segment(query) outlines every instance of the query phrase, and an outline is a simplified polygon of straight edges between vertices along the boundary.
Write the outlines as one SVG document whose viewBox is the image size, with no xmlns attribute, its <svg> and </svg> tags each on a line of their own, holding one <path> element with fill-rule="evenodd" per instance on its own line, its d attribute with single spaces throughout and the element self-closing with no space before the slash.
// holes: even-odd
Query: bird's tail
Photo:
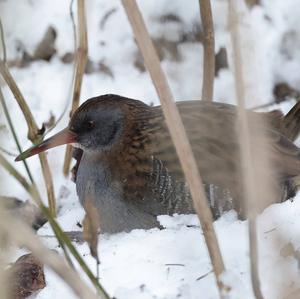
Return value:
<svg viewBox="0 0 300 299">
<path fill-rule="evenodd" d="M 299 136 L 300 130 L 300 101 L 297 101 L 297 102 L 294 106 L 283 118 L 281 123 L 282 133 L 291 140 L 293 141 Z"/>
</svg>

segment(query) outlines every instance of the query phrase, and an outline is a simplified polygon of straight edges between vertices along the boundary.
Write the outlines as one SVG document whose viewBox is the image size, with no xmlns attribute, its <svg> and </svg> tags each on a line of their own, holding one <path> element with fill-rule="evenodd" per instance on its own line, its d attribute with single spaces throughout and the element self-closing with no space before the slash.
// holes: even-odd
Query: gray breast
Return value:
<svg viewBox="0 0 300 299">
<path fill-rule="evenodd" d="M 148 229 L 159 225 L 155 216 L 140 209 L 134 203 L 127 201 L 123 198 L 123 191 L 120 183 L 113 180 L 108 167 L 99 158 L 94 156 L 91 154 L 83 153 L 78 170 L 76 182 L 76 187 L 80 202 L 85 208 L 85 201 L 90 200 L 97 209 L 99 214 L 101 226 L 101 231 L 104 233 L 114 233 L 124 231 L 130 231 L 133 229 Z"/>
</svg>

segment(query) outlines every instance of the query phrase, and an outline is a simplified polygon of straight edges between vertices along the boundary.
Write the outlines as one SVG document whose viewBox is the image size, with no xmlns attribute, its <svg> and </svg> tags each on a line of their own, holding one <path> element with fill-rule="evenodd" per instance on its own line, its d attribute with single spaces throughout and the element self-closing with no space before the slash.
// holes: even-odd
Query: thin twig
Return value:
<svg viewBox="0 0 300 299">
<path fill-rule="evenodd" d="M 2 91 L 1 87 L 0 90 L 0 101 L 2 105 L 4 113 L 8 123 L 8 125 L 12 134 L 20 154 L 22 153 L 22 148 L 18 138 L 17 134 L 10 116 L 10 114 L 5 101 Z M 0 18 L 1 44 L 2 42 L 3 56 L 3 60 L 5 64 L 6 62 L 6 45 L 5 43 L 4 32 L 1 20 Z M 23 161 L 24 166 L 28 176 L 32 184 L 35 184 L 34 181 L 33 177 L 28 166 L 27 161 Z"/>
<path fill-rule="evenodd" d="M 13 136 L 15 142 L 17 146 L 20 155 L 22 153 L 22 149 L 13 124 L 11 117 L 2 92 L 1 87 L 0 89 L 0 101 L 2 105 L 4 112 L 6 118 L 10 129 Z M 27 162 L 28 161 L 22 160 L 23 163 L 28 176 L 32 184 L 35 184 L 34 180 L 28 165 Z"/>
<path fill-rule="evenodd" d="M 69 105 L 71 100 L 71 96 L 73 92 L 73 86 L 75 77 L 76 67 L 74 63 L 73 66 L 72 79 L 71 83 L 70 90 L 68 94 L 67 99 L 64 106 L 62 111 L 53 125 L 45 132 L 44 137 L 48 135 L 60 122 L 63 118 L 68 110 Z M 74 52 L 76 51 L 77 39 L 76 30 L 76 26 L 74 18 L 73 7 L 74 0 L 72 0 L 70 1 L 69 10 L 72 26 L 73 32 L 74 48 Z"/>
<path fill-rule="evenodd" d="M 195 280 L 198 281 L 206 277 L 213 272 L 212 270 L 202 275 Z"/>
<path fill-rule="evenodd" d="M 58 127 L 57 126 L 63 118 L 65 115 L 68 109 L 69 105 L 69 100 L 67 99 L 65 103 L 64 107 L 61 113 L 58 117 L 56 121 L 55 121 L 53 125 L 50 126 L 44 134 L 44 139 L 54 128 Z"/>
<path fill-rule="evenodd" d="M 20 154 L 22 153 L 22 149 L 14 127 L 13 123 L 11 119 L 10 114 L 5 101 L 2 91 L 1 87 L 0 90 L 0 101 L 3 107 L 4 113 L 6 118 L 12 134 L 17 147 Z M 5 42 L 3 26 L 0 18 L 1 44 L 2 42 L 3 54 L 3 60 L 5 64 L 7 59 L 6 54 L 6 46 Z M 28 166 L 27 161 L 23 160 L 23 162 L 25 169 L 32 184 L 35 184 L 34 181 L 33 177 Z"/>
<path fill-rule="evenodd" d="M 74 16 L 73 7 L 74 0 L 72 0 L 70 1 L 69 12 L 70 16 L 72 25 L 73 33 L 74 50 L 74 54 L 75 53 L 77 45 L 77 40 L 76 25 Z"/>
<path fill-rule="evenodd" d="M 85 0 L 77 0 L 78 22 L 78 28 L 79 44 L 76 52 L 75 59 L 75 63 L 76 67 L 75 76 L 74 89 L 73 93 L 72 106 L 70 116 L 75 112 L 79 105 L 80 95 L 81 91 L 82 81 L 86 65 L 88 55 L 87 32 L 87 27 L 85 9 Z M 68 176 L 70 168 L 71 158 L 71 151 L 72 147 L 69 145 L 67 145 L 64 162 L 63 171 L 64 175 Z"/>
<path fill-rule="evenodd" d="M 204 52 L 203 55 L 203 72 L 202 95 L 202 100 L 207 101 L 213 101 L 213 94 L 215 71 L 215 49 L 214 30 L 212 14 L 211 5 L 210 0 L 199 0 L 200 9 L 204 40 L 203 41 Z"/>
<path fill-rule="evenodd" d="M 257 299 L 263 299 L 263 297 L 260 286 L 258 266 L 258 251 L 256 225 L 256 214 L 255 199 L 258 195 L 256 188 L 255 180 L 257 173 L 253 165 L 254 157 L 251 151 L 250 135 L 248 117 L 245 108 L 245 86 L 242 65 L 242 57 L 238 23 L 239 25 L 238 15 L 236 7 L 236 2 L 233 0 L 229 0 L 229 14 L 230 30 L 234 61 L 234 70 L 236 94 L 238 105 L 238 121 L 237 125 L 240 130 L 239 135 L 241 150 L 241 159 L 244 171 L 244 192 L 247 205 L 249 220 L 249 240 L 250 252 L 252 288 Z"/>
<path fill-rule="evenodd" d="M 251 108 L 251 110 L 255 110 L 253 111 L 260 109 L 269 108 L 267 107 L 273 106 L 277 104 L 275 101 L 271 101 L 273 102 L 270 102 L 263 104 L 258 105 Z"/>
<path fill-rule="evenodd" d="M 220 275 L 224 270 L 224 265 L 217 239 L 212 222 L 212 215 L 204 191 L 202 182 L 193 153 L 180 116 L 176 106 L 166 78 L 161 68 L 159 59 L 147 30 L 142 16 L 135 0 L 122 0 L 122 2 L 130 22 L 138 45 L 144 59 L 145 64 L 149 72 L 161 102 L 163 111 L 169 131 L 173 141 L 193 199 L 195 209 L 202 225 L 203 232 L 210 256 L 217 282 L 221 296 L 223 286 L 220 280 Z"/>
<path fill-rule="evenodd" d="M 17 102 L 20 107 L 23 114 L 27 123 L 28 129 L 28 137 L 31 142 L 35 144 L 41 141 L 42 137 L 39 130 L 35 120 L 22 94 L 10 72 L 5 63 L 0 59 L 0 72 L 3 78 L 4 79 L 14 95 Z M 56 213 L 56 207 L 54 191 L 52 177 L 47 159 L 45 153 L 41 153 L 39 156 L 40 161 L 47 192 L 49 207 L 54 216 Z"/>
<path fill-rule="evenodd" d="M 2 58 L 5 63 L 7 61 L 6 46 L 5 42 L 4 33 L 3 27 L 1 19 L 0 20 L 0 26 L 1 42 L 3 54 L 3 57 Z"/>
<path fill-rule="evenodd" d="M 3 78 L 11 90 L 15 97 L 19 106 L 20 106 L 28 126 L 28 139 L 33 142 L 37 137 L 38 135 L 40 138 L 38 127 L 30 110 L 20 90 L 16 84 L 14 79 L 8 69 L 8 68 L 2 59 L 0 61 L 0 72 Z"/>
<path fill-rule="evenodd" d="M 249 217 L 248 231 L 249 235 L 250 253 L 251 275 L 251 279 L 253 287 L 254 293 L 257 299 L 264 299 L 261 289 L 259 277 L 259 266 L 258 268 L 259 262 L 258 246 L 257 233 L 257 217 Z"/>
<path fill-rule="evenodd" d="M 19 155 L 7 149 L 0 146 L 0 151 L 5 154 L 12 157 L 16 158 L 16 157 Z"/>
</svg>

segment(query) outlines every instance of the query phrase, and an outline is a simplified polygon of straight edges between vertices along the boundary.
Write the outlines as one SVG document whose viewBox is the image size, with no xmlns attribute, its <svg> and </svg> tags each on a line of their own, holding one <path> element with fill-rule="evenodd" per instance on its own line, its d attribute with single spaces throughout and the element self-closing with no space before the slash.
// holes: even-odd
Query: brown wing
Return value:
<svg viewBox="0 0 300 299">
<path fill-rule="evenodd" d="M 125 198 L 130 199 L 143 198 L 153 170 L 153 159 L 161 161 L 163 166 L 172 177 L 179 181 L 184 182 L 184 177 L 160 107 L 149 107 L 145 105 L 133 106 L 126 113 L 128 122 L 122 142 L 110 153 L 109 164 L 114 171 L 114 175 L 123 183 Z M 236 131 L 236 106 L 218 103 L 205 103 L 201 101 L 186 101 L 177 103 L 181 115 L 198 164 L 199 169 L 204 182 L 228 188 L 236 194 L 241 194 L 241 168 L 239 146 Z M 263 153 L 271 151 L 274 163 L 280 176 L 293 176 L 298 170 L 298 149 L 294 147 L 291 142 L 278 133 L 277 128 L 272 122 L 275 118 L 270 114 L 249 112 L 250 123 L 252 132 L 257 132 L 261 129 L 258 125 L 262 120 L 266 120 L 266 132 L 269 126 L 275 130 L 270 130 L 267 146 L 260 146 L 260 135 L 252 141 L 253 147 L 261 149 Z M 273 123 L 278 124 L 277 118 Z"/>
<path fill-rule="evenodd" d="M 240 183 L 241 175 L 241 169 L 239 149 L 239 143 L 236 132 L 236 108 L 231 105 L 219 103 L 205 103 L 201 101 L 185 101 L 177 104 L 181 115 L 196 159 L 199 167 L 200 174 L 205 182 L 227 187 Z M 252 146 L 260 149 L 262 154 L 271 155 L 271 160 L 276 170 L 280 176 L 294 176 L 300 172 L 299 163 L 299 153 L 298 148 L 294 146 L 292 142 L 280 134 L 277 130 L 279 116 L 276 114 L 249 112 L 250 127 L 252 134 Z M 151 154 L 164 163 L 171 174 L 176 176 L 179 180 L 183 180 L 183 176 L 176 153 L 169 134 L 165 124 L 159 116 L 152 120 L 153 128 L 160 127 L 156 130 L 153 129 L 151 141 Z M 263 124 L 265 131 L 261 132 L 260 124 Z M 158 122 L 161 122 L 159 126 L 153 125 Z M 160 110 L 160 106 L 155 108 Z"/>
<path fill-rule="evenodd" d="M 217 184 L 219 183 L 225 173 L 236 170 L 239 163 L 237 159 L 238 145 L 235 133 L 235 110 L 233 106 L 229 105 L 216 103 L 212 104 L 208 104 L 198 101 L 188 101 L 186 102 L 180 102 L 177 104 L 189 139 L 196 159 L 198 163 L 199 169 L 204 181 Z M 160 130 L 155 131 L 152 137 L 152 155 L 163 161 L 171 174 L 177 177 L 177 179 L 182 180 L 183 176 L 179 162 L 172 142 L 163 119 L 160 125 Z M 221 171 L 216 172 L 216 168 Z M 153 122 L 158 121 L 154 118 Z"/>
</svg>

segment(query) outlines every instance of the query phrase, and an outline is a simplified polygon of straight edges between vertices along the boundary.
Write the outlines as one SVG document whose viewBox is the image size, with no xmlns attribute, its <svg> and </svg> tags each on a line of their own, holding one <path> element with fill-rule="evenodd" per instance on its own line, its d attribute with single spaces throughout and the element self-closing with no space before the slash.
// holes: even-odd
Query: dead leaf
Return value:
<svg viewBox="0 0 300 299">
<path fill-rule="evenodd" d="M 293 244 L 289 243 L 286 244 L 282 247 L 280 251 L 280 255 L 283 257 L 287 257 L 294 256 L 295 254 L 295 250 Z"/>
<path fill-rule="evenodd" d="M 10 299 L 21 299 L 26 298 L 31 295 L 38 290 L 42 289 L 46 286 L 44 273 L 43 266 L 32 254 L 27 254 L 20 257 L 7 271 L 8 280 L 10 287 Z"/>
<path fill-rule="evenodd" d="M 100 222 L 99 215 L 97 209 L 93 204 L 91 200 L 86 200 L 85 204 L 85 208 L 86 214 L 83 221 L 83 236 L 85 241 L 89 244 L 91 255 L 96 259 L 97 263 L 99 263 L 98 252 L 97 253 L 98 240 L 98 236 L 100 232 Z"/>
<path fill-rule="evenodd" d="M 292 257 L 296 259 L 298 265 L 298 269 L 300 269 L 300 251 L 299 249 L 295 249 L 292 243 L 286 243 L 288 244 L 284 245 L 280 251 L 280 255 L 283 257 Z"/>
</svg>

